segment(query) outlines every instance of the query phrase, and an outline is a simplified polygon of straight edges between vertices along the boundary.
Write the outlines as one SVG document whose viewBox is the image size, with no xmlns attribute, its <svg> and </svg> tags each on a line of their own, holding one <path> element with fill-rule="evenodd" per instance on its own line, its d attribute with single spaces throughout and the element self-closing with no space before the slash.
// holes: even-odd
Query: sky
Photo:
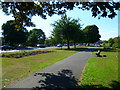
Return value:
<svg viewBox="0 0 120 90">
<path fill-rule="evenodd" d="M 102 18 L 98 19 L 98 17 L 94 18 L 93 16 L 92 18 L 92 13 L 89 11 L 85 11 L 75 8 L 71 11 L 69 11 L 65 14 L 67 14 L 67 17 L 72 17 L 70 18 L 74 19 L 72 18 L 77 19 L 79 18 L 81 21 L 79 23 L 83 24 L 83 30 L 86 26 L 91 25 L 96 25 L 99 29 L 99 33 L 101 36 L 100 40 L 108 40 L 109 38 L 113 38 L 118 36 L 118 15 L 114 18 L 113 19 L 107 18 Z M 55 15 L 54 15 L 51 17 L 48 16 L 47 19 L 42 19 L 42 18 L 38 16 L 33 16 L 32 18 L 32 22 L 37 26 L 35 27 L 27 27 L 28 30 L 30 30 L 34 28 L 40 29 L 44 30 L 42 31 L 45 32 L 46 37 L 49 37 L 51 34 L 52 29 L 53 31 L 53 27 L 50 25 L 53 23 L 57 20 L 61 19 L 61 16 Z M 11 16 L 6 16 L 0 9 L 0 19 L 1 17 L 0 24 L 0 32 L 2 32 L 1 27 L 4 24 L 2 23 L 6 23 L 9 20 L 13 20 L 14 18 L 10 15 Z M 1 33 L 0 35 L 1 37 Z"/>
</svg>

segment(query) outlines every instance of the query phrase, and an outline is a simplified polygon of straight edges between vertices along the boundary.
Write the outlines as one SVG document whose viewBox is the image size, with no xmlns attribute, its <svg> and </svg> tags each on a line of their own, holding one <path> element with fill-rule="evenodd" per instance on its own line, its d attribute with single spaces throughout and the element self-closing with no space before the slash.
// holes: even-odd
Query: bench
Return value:
<svg viewBox="0 0 120 90">
<path fill-rule="evenodd" d="M 99 50 L 98 50 L 97 54 L 96 52 L 97 57 L 101 57 L 100 53 L 102 52 Z"/>
</svg>

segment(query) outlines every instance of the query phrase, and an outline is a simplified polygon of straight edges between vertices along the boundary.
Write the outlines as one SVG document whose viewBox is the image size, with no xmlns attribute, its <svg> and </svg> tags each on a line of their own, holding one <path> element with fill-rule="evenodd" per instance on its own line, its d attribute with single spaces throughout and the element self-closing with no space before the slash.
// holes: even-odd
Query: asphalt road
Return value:
<svg viewBox="0 0 120 90">
<path fill-rule="evenodd" d="M 63 60 L 56 63 L 41 70 L 33 74 L 32 74 L 25 78 L 19 81 L 15 81 L 17 82 L 10 84 L 12 85 L 7 86 L 7 88 L 27 88 L 32 89 L 34 88 L 36 90 L 44 88 L 58 88 L 62 89 L 71 88 L 75 88 L 77 87 L 77 83 L 79 80 L 81 76 L 82 71 L 86 63 L 90 57 L 94 57 L 96 55 L 92 55 L 91 52 L 92 51 L 95 49 L 93 48 L 89 49 L 81 52 L 79 52 Z"/>
</svg>

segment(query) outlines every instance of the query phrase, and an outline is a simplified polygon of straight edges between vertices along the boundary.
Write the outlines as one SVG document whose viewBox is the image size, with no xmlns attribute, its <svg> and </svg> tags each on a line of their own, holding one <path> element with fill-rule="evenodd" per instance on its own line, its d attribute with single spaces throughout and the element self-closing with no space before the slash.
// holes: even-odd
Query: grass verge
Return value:
<svg viewBox="0 0 120 90">
<path fill-rule="evenodd" d="M 94 57 L 90 58 L 90 59 L 87 63 L 83 71 L 81 81 L 80 79 L 79 87 L 82 88 L 94 88 L 92 89 L 99 88 L 120 88 L 119 86 L 120 84 L 118 81 L 118 52 L 116 50 L 112 50 L 108 49 L 109 50 L 103 51 L 102 50 L 101 55 L 105 55 L 108 57 Z M 94 53 L 95 55 L 95 52 Z"/>
</svg>

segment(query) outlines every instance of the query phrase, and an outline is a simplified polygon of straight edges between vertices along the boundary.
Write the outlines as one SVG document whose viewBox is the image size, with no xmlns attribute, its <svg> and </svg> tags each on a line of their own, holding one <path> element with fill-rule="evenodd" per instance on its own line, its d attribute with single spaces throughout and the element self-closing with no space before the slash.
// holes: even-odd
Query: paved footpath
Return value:
<svg viewBox="0 0 120 90">
<path fill-rule="evenodd" d="M 94 57 L 96 55 L 92 55 L 91 52 L 96 48 L 90 48 L 90 49 L 83 51 L 77 53 L 63 60 L 56 63 L 41 70 L 33 74 L 32 74 L 25 78 L 8 86 L 7 88 L 25 88 L 34 89 L 32 88 L 36 89 L 41 88 L 39 89 L 44 88 L 64 88 L 62 89 L 69 88 L 75 88 L 77 87 L 77 83 L 79 80 L 81 76 L 82 71 L 86 63 L 90 57 Z"/>
</svg>

